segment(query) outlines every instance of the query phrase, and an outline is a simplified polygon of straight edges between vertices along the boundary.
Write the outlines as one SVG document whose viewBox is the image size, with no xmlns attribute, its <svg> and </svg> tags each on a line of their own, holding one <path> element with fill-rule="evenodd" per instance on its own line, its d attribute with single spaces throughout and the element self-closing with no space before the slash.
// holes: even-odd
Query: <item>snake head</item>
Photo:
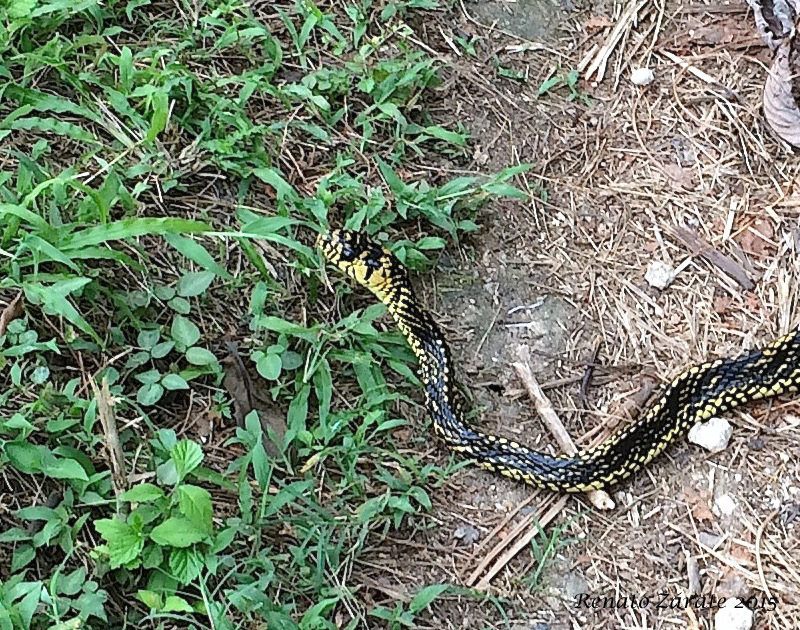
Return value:
<svg viewBox="0 0 800 630">
<path fill-rule="evenodd" d="M 375 292 L 385 288 L 391 277 L 397 277 L 405 274 L 394 256 L 387 250 L 371 239 L 363 232 L 347 230 L 333 230 L 328 233 L 320 234 L 317 239 L 317 246 L 327 261 L 336 266 L 347 275 Z"/>
</svg>

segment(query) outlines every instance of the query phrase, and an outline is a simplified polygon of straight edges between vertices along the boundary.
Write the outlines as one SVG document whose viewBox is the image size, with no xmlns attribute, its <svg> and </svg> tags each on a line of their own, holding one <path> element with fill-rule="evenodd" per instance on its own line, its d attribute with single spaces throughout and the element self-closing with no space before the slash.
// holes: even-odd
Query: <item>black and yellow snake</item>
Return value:
<svg viewBox="0 0 800 630">
<path fill-rule="evenodd" d="M 694 424 L 751 401 L 797 390 L 800 383 L 800 334 L 797 329 L 761 349 L 737 358 L 719 359 L 688 368 L 671 382 L 638 422 L 616 433 L 600 444 L 570 457 L 558 457 L 535 451 L 510 440 L 474 430 L 465 423 L 460 405 L 454 397 L 453 378 L 449 348 L 439 328 L 415 296 L 405 269 L 395 256 L 360 232 L 336 230 L 319 237 L 318 244 L 327 260 L 376 295 L 386 306 L 418 359 L 420 377 L 425 389 L 426 407 L 432 418 L 434 429 L 451 450 L 461 453 L 483 467 L 528 484 L 557 491 L 582 492 L 609 486 L 629 477 L 659 455 L 668 445 L 684 435 Z"/>
</svg>

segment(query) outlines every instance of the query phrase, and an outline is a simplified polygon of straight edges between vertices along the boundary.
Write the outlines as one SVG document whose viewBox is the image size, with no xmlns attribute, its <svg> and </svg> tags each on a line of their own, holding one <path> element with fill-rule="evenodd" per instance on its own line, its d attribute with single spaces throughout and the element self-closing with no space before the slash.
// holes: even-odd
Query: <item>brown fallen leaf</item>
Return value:
<svg viewBox="0 0 800 630">
<path fill-rule="evenodd" d="M 690 190 L 694 189 L 696 185 L 695 178 L 695 174 L 693 170 L 682 166 L 678 164 L 667 164 L 661 167 L 663 171 L 674 188 L 681 190 Z"/>
<path fill-rule="evenodd" d="M 23 310 L 22 296 L 24 295 L 20 291 L 15 298 L 5 307 L 0 315 L 0 336 L 4 335 L 11 321 L 12 321 L 21 315 Z"/>
<path fill-rule="evenodd" d="M 710 496 L 706 493 L 692 489 L 686 488 L 683 493 L 686 501 L 690 508 L 693 518 L 697 521 L 713 522 L 715 518 L 710 506 Z"/>
<path fill-rule="evenodd" d="M 245 417 L 253 410 L 257 411 L 263 431 L 263 443 L 266 453 L 271 457 L 276 457 L 279 453 L 278 446 L 269 438 L 270 432 L 274 433 L 275 438 L 278 442 L 282 442 L 286 427 L 284 415 L 277 409 L 260 398 L 253 387 L 251 378 L 234 343 L 227 344 L 229 355 L 224 364 L 223 386 L 228 392 L 234 403 L 234 416 L 238 425 L 243 427 L 245 423 Z"/>
<path fill-rule="evenodd" d="M 800 109 L 798 105 L 798 98 L 800 94 L 800 81 L 795 79 L 800 70 L 800 55 L 795 36 L 784 40 L 778 49 L 766 80 L 763 95 L 763 105 L 765 117 L 768 123 L 778 136 L 793 146 L 800 147 Z"/>
<path fill-rule="evenodd" d="M 776 253 L 776 248 L 770 241 L 774 234 L 774 230 L 771 224 L 768 220 L 760 219 L 753 224 L 752 229 L 747 229 L 739 236 L 737 240 L 743 251 L 755 257 L 760 258 L 770 257 Z"/>
</svg>

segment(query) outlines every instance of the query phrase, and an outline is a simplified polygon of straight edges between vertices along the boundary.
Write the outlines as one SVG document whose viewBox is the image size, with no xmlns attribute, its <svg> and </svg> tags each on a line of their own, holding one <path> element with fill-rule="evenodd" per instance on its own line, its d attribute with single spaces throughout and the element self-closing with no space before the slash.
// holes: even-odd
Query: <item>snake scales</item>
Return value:
<svg viewBox="0 0 800 630">
<path fill-rule="evenodd" d="M 568 492 L 582 492 L 609 486 L 629 477 L 653 460 L 670 444 L 680 438 L 696 423 L 748 402 L 798 390 L 800 383 L 800 333 L 796 329 L 765 347 L 740 357 L 719 359 L 688 368 L 673 380 L 637 422 L 613 435 L 595 447 L 583 450 L 570 457 L 558 457 L 535 451 L 508 439 L 474 430 L 465 423 L 460 405 L 454 395 L 453 378 L 449 348 L 439 328 L 415 296 L 405 269 L 396 257 L 360 232 L 337 230 L 319 236 L 318 244 L 327 260 L 373 293 L 385 304 L 418 360 L 420 377 L 424 386 L 426 406 L 436 432 L 451 450 L 462 454 L 481 466 L 511 478 L 539 487 Z"/>
</svg>

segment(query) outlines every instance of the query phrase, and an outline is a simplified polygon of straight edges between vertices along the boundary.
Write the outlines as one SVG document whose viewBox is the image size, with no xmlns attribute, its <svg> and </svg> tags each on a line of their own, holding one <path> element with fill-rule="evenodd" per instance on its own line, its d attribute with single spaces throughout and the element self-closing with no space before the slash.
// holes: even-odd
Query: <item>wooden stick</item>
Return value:
<svg viewBox="0 0 800 630">
<path fill-rule="evenodd" d="M 557 441 L 562 451 L 571 456 L 575 455 L 578 450 L 572 439 L 557 415 L 553 407 L 533 375 L 528 363 L 517 362 L 512 364 L 519 378 L 523 383 L 539 414 L 545 424 Z M 601 510 L 613 509 L 615 504 L 609 495 L 604 490 L 595 490 L 587 493 L 588 500 L 597 508 Z"/>
<path fill-rule="evenodd" d="M 750 290 L 754 288 L 754 284 L 743 267 L 733 259 L 715 249 L 694 231 L 684 226 L 677 225 L 668 228 L 666 232 L 678 240 L 695 256 L 699 256 L 721 271 L 738 284 L 745 290 Z"/>
<path fill-rule="evenodd" d="M 602 81 L 605 74 L 607 62 L 617 45 L 622 39 L 626 31 L 637 17 L 640 9 L 646 4 L 648 0 L 632 0 L 624 12 L 618 19 L 599 51 L 594 52 L 594 48 L 579 64 L 579 70 L 588 65 L 583 77 L 588 80 L 597 72 L 597 82 Z"/>
<path fill-rule="evenodd" d="M 539 527 L 531 527 L 517 540 L 487 572 L 477 585 L 476 588 L 480 590 L 485 590 L 489 587 L 489 583 L 498 572 L 539 534 L 541 528 L 543 528 L 559 514 L 567 504 L 568 496 L 562 494 L 548 511 L 538 518 Z"/>
<path fill-rule="evenodd" d="M 89 380 L 94 393 L 97 406 L 97 414 L 100 420 L 104 435 L 104 440 L 110 464 L 112 484 L 117 499 L 128 488 L 123 452 L 120 444 L 114 408 L 116 401 L 111 395 L 107 381 L 104 377 L 100 388 L 91 376 Z"/>
</svg>

